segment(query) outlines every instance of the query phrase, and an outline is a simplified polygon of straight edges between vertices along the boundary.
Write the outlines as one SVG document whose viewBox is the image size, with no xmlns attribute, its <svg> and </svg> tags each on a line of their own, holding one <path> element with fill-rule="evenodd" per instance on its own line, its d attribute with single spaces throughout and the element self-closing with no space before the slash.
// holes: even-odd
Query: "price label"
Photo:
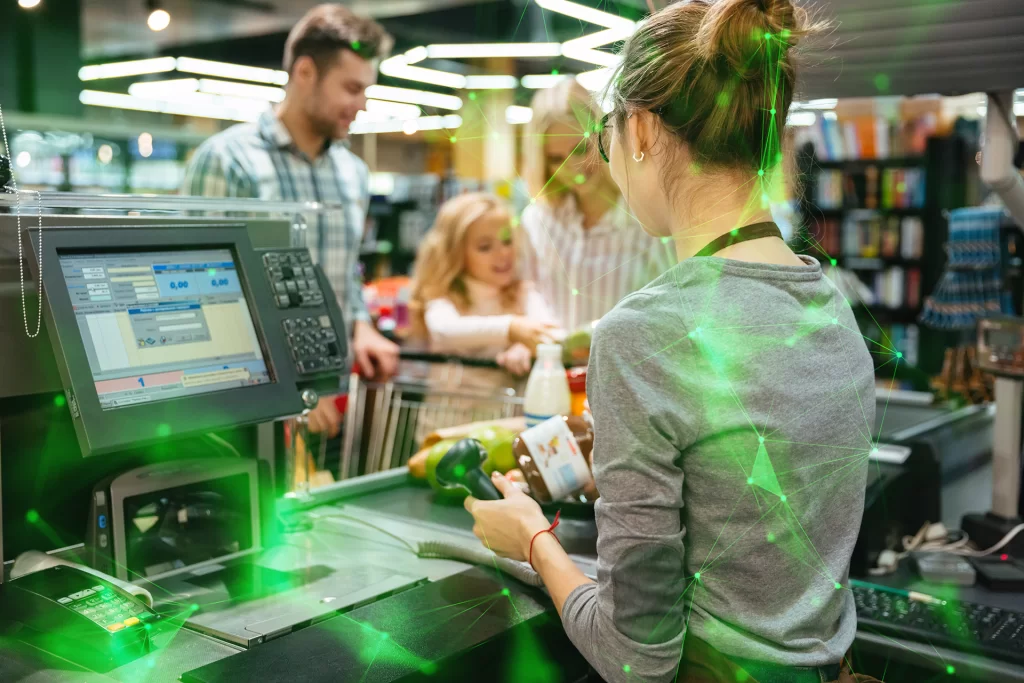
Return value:
<svg viewBox="0 0 1024 683">
<path fill-rule="evenodd" d="M 169 285 L 172 290 L 183 289 L 188 289 L 188 281 L 172 281 Z"/>
</svg>

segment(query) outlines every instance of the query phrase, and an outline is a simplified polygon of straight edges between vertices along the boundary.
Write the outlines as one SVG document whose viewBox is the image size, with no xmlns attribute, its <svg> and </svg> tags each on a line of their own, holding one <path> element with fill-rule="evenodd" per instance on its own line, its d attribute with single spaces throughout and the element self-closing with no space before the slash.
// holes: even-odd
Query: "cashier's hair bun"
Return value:
<svg viewBox="0 0 1024 683">
<path fill-rule="evenodd" d="M 703 166 L 757 169 L 777 163 L 787 114 L 797 79 L 792 50 L 803 37 L 824 27 L 811 21 L 806 11 L 791 0 L 691 0 L 670 5 L 644 21 L 626 43 L 612 94 L 617 116 L 641 109 L 657 112 L 668 129 L 688 145 L 694 161 Z"/>
</svg>

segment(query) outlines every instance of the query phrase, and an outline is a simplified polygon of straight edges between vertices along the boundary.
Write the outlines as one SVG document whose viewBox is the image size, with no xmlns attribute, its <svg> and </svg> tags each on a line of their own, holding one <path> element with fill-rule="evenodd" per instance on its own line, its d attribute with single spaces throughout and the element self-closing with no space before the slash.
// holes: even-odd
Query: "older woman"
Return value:
<svg viewBox="0 0 1024 683">
<path fill-rule="evenodd" d="M 552 308 L 561 327 L 571 332 L 604 315 L 623 297 L 647 284 L 675 263 L 675 250 L 669 238 L 663 240 L 648 236 L 628 208 L 604 164 L 600 160 L 596 144 L 601 112 L 596 108 L 589 93 L 573 79 L 566 79 L 553 88 L 538 91 L 532 101 L 533 117 L 524 139 L 525 179 L 532 198 L 521 219 L 522 235 L 521 267 L 523 278 L 533 282 Z"/>
</svg>

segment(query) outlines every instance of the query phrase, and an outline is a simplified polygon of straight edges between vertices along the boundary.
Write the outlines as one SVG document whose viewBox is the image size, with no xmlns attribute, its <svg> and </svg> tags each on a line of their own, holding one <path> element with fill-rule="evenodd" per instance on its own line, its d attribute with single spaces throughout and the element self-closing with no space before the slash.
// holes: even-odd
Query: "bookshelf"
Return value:
<svg viewBox="0 0 1024 683">
<path fill-rule="evenodd" d="M 925 297 L 932 291 L 943 273 L 948 226 L 943 211 L 967 205 L 968 174 L 974 152 L 965 140 L 957 136 L 925 138 L 922 146 L 898 156 L 875 159 L 855 158 L 819 159 L 822 147 L 813 140 L 801 147 L 796 160 L 803 183 L 801 251 L 819 259 L 824 266 L 835 265 L 853 274 L 870 295 L 864 299 L 849 295 L 863 335 L 900 351 L 908 364 L 930 374 L 939 373 L 946 341 L 943 334 L 930 330 L 923 334 L 917 323 Z M 890 363 L 879 369 L 879 377 L 891 381 L 894 364 Z M 873 353 L 879 366 L 885 364 L 884 354 Z"/>
</svg>

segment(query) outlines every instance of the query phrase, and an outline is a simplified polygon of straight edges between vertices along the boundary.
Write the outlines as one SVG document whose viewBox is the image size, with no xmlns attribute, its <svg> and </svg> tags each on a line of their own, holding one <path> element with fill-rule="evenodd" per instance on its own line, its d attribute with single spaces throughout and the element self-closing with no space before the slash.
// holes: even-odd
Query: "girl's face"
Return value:
<svg viewBox="0 0 1024 683">
<path fill-rule="evenodd" d="M 465 272 L 471 277 L 497 288 L 503 288 L 512 283 L 516 276 L 516 257 L 509 215 L 505 210 L 495 210 L 486 214 L 473 223 L 468 229 L 465 252 Z"/>
</svg>

